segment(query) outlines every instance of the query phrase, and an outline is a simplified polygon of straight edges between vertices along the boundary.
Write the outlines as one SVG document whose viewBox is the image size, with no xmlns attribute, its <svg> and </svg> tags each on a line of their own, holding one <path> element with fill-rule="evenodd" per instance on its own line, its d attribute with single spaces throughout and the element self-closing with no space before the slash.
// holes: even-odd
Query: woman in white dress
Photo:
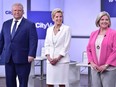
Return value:
<svg viewBox="0 0 116 87">
<path fill-rule="evenodd" d="M 69 58 L 68 51 L 70 43 L 71 37 L 70 30 L 69 26 L 67 26 L 62 23 L 63 19 L 63 13 L 61 9 L 57 8 L 52 11 L 52 19 L 54 23 L 54 25 L 48 28 L 47 31 L 45 42 L 45 54 L 47 58 L 47 74 L 46 79 L 47 77 L 46 84 L 47 82 L 47 87 L 54 87 L 54 85 L 59 85 L 59 87 L 66 87 L 66 84 L 68 84 L 68 80 L 69 74 L 68 76 L 69 68 L 69 63 L 70 59 Z"/>
</svg>

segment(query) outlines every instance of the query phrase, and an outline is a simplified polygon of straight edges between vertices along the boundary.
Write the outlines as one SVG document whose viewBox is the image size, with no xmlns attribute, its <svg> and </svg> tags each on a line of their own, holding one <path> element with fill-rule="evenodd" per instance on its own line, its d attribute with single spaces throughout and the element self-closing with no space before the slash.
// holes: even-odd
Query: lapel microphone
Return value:
<svg viewBox="0 0 116 87">
<path fill-rule="evenodd" d="M 57 30 L 60 31 L 60 29 Z"/>
</svg>

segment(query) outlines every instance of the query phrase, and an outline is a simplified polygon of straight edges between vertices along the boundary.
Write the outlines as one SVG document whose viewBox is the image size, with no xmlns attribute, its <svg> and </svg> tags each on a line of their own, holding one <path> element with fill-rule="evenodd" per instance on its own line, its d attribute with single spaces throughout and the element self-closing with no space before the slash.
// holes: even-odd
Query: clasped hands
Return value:
<svg viewBox="0 0 116 87">
<path fill-rule="evenodd" d="M 48 58 L 49 62 L 53 65 L 57 65 L 56 64 L 60 59 L 59 58 L 55 58 L 51 59 L 53 58 Z"/>
<path fill-rule="evenodd" d="M 57 63 L 62 57 L 61 54 L 59 57 L 55 58 L 50 58 L 49 54 L 48 56 L 47 54 L 47 58 L 49 62 L 53 65 L 56 65 Z"/>
<path fill-rule="evenodd" d="M 110 65 L 105 65 L 99 66 L 92 62 L 90 64 L 92 68 L 98 72 L 102 72 L 101 73 L 105 71 L 108 67 Z"/>
</svg>

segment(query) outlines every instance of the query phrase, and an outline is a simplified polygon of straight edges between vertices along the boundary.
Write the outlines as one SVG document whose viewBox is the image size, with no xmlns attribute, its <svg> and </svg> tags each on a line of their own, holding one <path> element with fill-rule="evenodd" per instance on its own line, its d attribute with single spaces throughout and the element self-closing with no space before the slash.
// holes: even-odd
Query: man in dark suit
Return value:
<svg viewBox="0 0 116 87">
<path fill-rule="evenodd" d="M 15 3 L 12 7 L 12 11 L 13 19 L 8 20 L 3 23 L 2 30 L 0 36 L 0 55 L 1 53 L 3 58 L 4 56 L 5 60 L 5 64 L 6 80 L 6 86 L 9 87 L 17 87 L 16 78 L 18 75 L 19 85 L 21 87 L 28 87 L 28 79 L 31 67 L 31 63 L 34 59 L 36 55 L 37 45 L 38 39 L 35 24 L 29 21 L 23 17 L 24 12 L 23 7 L 23 5 L 19 3 Z"/>
</svg>

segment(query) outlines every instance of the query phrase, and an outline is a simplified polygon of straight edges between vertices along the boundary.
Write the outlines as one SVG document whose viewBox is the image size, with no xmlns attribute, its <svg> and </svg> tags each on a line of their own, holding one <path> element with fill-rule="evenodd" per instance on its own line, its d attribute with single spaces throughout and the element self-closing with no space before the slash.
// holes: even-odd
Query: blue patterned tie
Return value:
<svg viewBox="0 0 116 87">
<path fill-rule="evenodd" d="M 16 30 L 17 22 L 19 21 L 15 21 L 15 23 L 13 27 L 11 35 L 12 37 L 13 38 L 15 34 Z"/>
</svg>

